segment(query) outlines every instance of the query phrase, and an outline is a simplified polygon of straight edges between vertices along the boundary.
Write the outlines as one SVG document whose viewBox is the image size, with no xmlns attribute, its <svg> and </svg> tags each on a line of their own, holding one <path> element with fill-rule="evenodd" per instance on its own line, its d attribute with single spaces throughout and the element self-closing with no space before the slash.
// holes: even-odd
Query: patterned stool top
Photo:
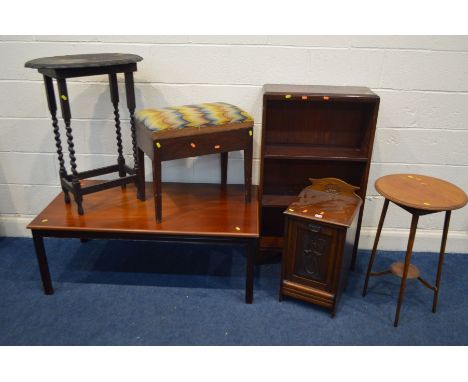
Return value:
<svg viewBox="0 0 468 382">
<path fill-rule="evenodd" d="M 136 122 L 142 123 L 148 130 L 155 132 L 178 129 L 191 128 L 214 127 L 232 124 L 253 123 L 253 118 L 245 111 L 234 105 L 221 102 L 205 103 L 155 109 L 142 109 L 135 113 Z"/>
</svg>

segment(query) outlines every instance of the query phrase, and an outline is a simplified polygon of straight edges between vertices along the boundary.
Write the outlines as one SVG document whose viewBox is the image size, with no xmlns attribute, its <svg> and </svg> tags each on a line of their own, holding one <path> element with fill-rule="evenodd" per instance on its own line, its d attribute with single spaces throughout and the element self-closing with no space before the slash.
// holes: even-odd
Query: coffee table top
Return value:
<svg viewBox="0 0 468 382">
<path fill-rule="evenodd" d="M 378 178 L 374 186 L 378 192 L 387 199 L 397 204 L 416 209 L 431 211 L 445 211 L 458 209 L 466 205 L 468 201 L 468 197 L 463 190 L 449 182 L 433 177 L 415 174 L 393 174 Z"/>
<path fill-rule="evenodd" d="M 248 205 L 244 201 L 244 186 L 229 184 L 224 188 L 219 184 L 169 183 L 162 183 L 162 196 L 163 214 L 161 223 L 156 223 L 152 183 L 146 183 L 147 201 L 137 200 L 135 185 L 127 185 L 126 189 L 114 188 L 90 194 L 84 196 L 83 204 L 85 211 L 85 215 L 78 215 L 75 203 L 65 204 L 62 192 L 28 225 L 28 229 L 51 231 L 77 231 L 97 233 L 153 235 L 190 236 L 232 238 L 259 238 L 258 201 L 258 186 L 252 186 L 252 201 Z M 99 181 L 88 180 L 81 183 L 85 186 L 98 183 Z"/>
<path fill-rule="evenodd" d="M 25 63 L 25 67 L 39 69 L 65 69 L 78 68 L 95 67 L 121 65 L 135 63 L 143 60 L 143 58 L 137 55 L 132 54 L 114 53 L 101 53 L 99 54 L 85 54 L 45 57 L 32 60 Z"/>
</svg>

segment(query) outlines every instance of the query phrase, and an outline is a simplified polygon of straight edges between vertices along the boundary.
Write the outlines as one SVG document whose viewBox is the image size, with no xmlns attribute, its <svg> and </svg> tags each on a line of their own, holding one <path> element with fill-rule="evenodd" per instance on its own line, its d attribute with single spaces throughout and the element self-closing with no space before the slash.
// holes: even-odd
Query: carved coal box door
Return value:
<svg viewBox="0 0 468 382">
<path fill-rule="evenodd" d="M 331 309 L 332 318 L 335 314 L 338 300 L 347 280 L 355 237 L 358 211 L 361 205 L 361 200 L 354 192 L 357 188 L 337 179 L 330 178 L 316 180 L 311 179 L 312 185 L 306 188 L 301 192 L 296 201 L 291 204 L 284 213 L 285 217 L 285 242 L 283 254 L 282 277 L 280 293 L 280 300 L 284 295 L 323 306 Z"/>
</svg>

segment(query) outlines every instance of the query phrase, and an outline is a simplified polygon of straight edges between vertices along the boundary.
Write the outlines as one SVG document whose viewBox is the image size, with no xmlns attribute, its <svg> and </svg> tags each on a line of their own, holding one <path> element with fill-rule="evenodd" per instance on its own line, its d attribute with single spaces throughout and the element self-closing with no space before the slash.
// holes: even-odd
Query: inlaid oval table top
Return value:
<svg viewBox="0 0 468 382">
<path fill-rule="evenodd" d="M 98 54 L 85 54 L 45 57 L 32 60 L 25 63 L 25 67 L 39 69 L 64 69 L 107 66 L 120 65 L 135 63 L 143 60 L 143 58 L 137 55 L 132 54 L 114 53 L 102 53 Z"/>
<path fill-rule="evenodd" d="M 397 204 L 408 207 L 422 210 L 435 211 L 445 211 L 458 209 L 466 205 L 468 201 L 468 197 L 463 190 L 449 182 L 433 177 L 415 174 L 394 174 L 380 177 L 375 183 L 375 187 L 378 192 L 387 199 Z"/>
</svg>

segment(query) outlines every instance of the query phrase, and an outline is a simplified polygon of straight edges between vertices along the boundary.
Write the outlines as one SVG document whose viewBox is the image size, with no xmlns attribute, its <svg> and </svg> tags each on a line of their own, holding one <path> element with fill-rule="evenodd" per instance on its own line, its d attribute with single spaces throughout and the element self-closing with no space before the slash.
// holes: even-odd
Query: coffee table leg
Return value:
<svg viewBox="0 0 468 382">
<path fill-rule="evenodd" d="M 381 232 L 384 222 L 388 207 L 389 203 L 389 199 L 385 199 L 378 226 L 378 227 L 374 243 L 371 255 L 369 262 L 365 280 L 365 282 L 362 294 L 363 298 L 366 295 L 367 291 L 370 274 L 372 270 L 373 264 L 375 260 L 377 249 L 378 244 L 380 237 Z"/>
<path fill-rule="evenodd" d="M 413 214 L 411 225 L 410 234 L 406 253 L 405 260 L 404 268 L 401 282 L 400 289 L 395 318 L 394 325 L 396 327 L 398 326 L 400 311 L 403 299 L 404 291 L 406 286 L 406 282 L 408 273 L 415 236 L 419 217 L 417 214 Z"/>
<path fill-rule="evenodd" d="M 451 211 L 446 211 L 444 223 L 442 240 L 439 258 L 437 273 L 436 280 L 436 284 L 434 292 L 434 295 L 432 311 L 434 314 L 436 311 L 438 300 L 438 295 L 440 287 L 440 282 L 442 271 L 444 257 L 445 253 L 445 249 L 447 240 L 449 224 L 450 223 Z"/>
<path fill-rule="evenodd" d="M 50 295 L 54 293 L 49 270 L 45 249 L 43 239 L 41 235 L 33 231 L 33 240 L 34 244 L 40 272 L 42 282 L 45 295 Z"/>
<path fill-rule="evenodd" d="M 258 250 L 258 239 L 249 240 L 247 244 L 246 274 L 245 298 L 245 302 L 250 305 L 253 301 L 253 295 L 254 273 L 254 264 L 255 260 Z"/>
</svg>

